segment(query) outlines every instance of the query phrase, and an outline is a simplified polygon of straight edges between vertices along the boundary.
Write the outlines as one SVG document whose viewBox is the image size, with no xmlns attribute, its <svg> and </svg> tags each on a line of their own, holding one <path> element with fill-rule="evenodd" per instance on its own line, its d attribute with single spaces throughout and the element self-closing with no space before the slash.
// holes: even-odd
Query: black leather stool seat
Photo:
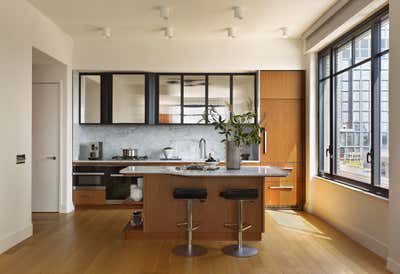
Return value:
<svg viewBox="0 0 400 274">
<path fill-rule="evenodd" d="M 258 198 L 258 190 L 256 189 L 226 189 L 226 190 L 220 193 L 220 196 L 226 199 L 233 200 L 254 200 Z"/>
<path fill-rule="evenodd" d="M 207 197 L 207 190 L 203 188 L 176 188 L 173 193 L 173 197 L 176 199 L 196 199 L 205 200 Z"/>
</svg>

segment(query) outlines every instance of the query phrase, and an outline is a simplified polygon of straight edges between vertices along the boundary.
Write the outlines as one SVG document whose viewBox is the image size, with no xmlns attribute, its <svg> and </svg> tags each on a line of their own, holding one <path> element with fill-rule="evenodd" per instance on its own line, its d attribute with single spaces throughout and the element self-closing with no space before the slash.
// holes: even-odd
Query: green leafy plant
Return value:
<svg viewBox="0 0 400 274">
<path fill-rule="evenodd" d="M 249 112 L 241 114 L 234 114 L 231 110 L 230 112 L 229 119 L 224 119 L 214 108 L 210 108 L 209 113 L 209 117 L 210 121 L 219 134 L 224 135 L 225 138 L 220 142 L 233 141 L 237 147 L 245 146 L 249 146 L 253 144 L 260 144 L 261 140 L 260 136 L 265 130 L 265 128 L 261 126 L 262 122 L 256 123 L 257 114 L 254 112 Z"/>
</svg>

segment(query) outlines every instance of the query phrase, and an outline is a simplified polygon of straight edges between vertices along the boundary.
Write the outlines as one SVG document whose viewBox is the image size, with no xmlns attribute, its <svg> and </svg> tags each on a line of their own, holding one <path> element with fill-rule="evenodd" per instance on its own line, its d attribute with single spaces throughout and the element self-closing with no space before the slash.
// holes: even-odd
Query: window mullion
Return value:
<svg viewBox="0 0 400 274">
<path fill-rule="evenodd" d="M 330 151 L 330 175 L 332 175 L 336 173 L 335 161 L 336 159 L 336 140 L 334 127 L 334 123 L 335 119 L 334 119 L 336 103 L 335 100 L 335 89 L 334 80 L 335 78 L 333 76 L 334 68 L 336 64 L 335 52 L 333 48 L 331 48 L 330 55 L 330 84 L 329 82 L 330 88 L 330 139 L 330 143 L 329 147 Z"/>
</svg>

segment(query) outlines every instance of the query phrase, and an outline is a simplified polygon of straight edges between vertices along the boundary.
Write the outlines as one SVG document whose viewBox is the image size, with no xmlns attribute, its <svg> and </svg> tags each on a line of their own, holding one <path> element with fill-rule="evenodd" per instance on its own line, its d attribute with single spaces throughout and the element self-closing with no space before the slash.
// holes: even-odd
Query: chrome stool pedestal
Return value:
<svg viewBox="0 0 400 274">
<path fill-rule="evenodd" d="M 206 248 L 198 245 L 194 245 L 192 242 L 193 235 L 192 233 L 200 227 L 193 224 L 193 209 L 192 211 L 193 203 L 193 199 L 205 200 L 207 196 L 207 193 L 205 189 L 176 189 L 174 192 L 174 198 L 179 199 L 185 199 L 187 203 L 187 222 L 179 223 L 176 225 L 179 227 L 186 227 L 186 231 L 188 232 L 187 237 L 187 244 L 181 245 L 174 247 L 173 251 L 172 251 L 174 255 L 180 256 L 191 257 L 204 255 L 208 252 Z"/>
<path fill-rule="evenodd" d="M 243 244 L 243 232 L 251 228 L 252 226 L 243 223 L 243 202 L 247 200 L 252 200 L 257 199 L 258 195 L 257 189 L 229 189 L 224 192 L 220 195 L 226 199 L 232 200 L 236 200 L 237 204 L 237 224 L 225 224 L 225 227 L 232 228 L 236 230 L 237 234 L 237 243 L 232 245 L 226 246 L 223 248 L 223 252 L 228 255 L 236 257 L 248 257 L 255 256 L 259 251 L 254 247 L 248 246 Z"/>
</svg>

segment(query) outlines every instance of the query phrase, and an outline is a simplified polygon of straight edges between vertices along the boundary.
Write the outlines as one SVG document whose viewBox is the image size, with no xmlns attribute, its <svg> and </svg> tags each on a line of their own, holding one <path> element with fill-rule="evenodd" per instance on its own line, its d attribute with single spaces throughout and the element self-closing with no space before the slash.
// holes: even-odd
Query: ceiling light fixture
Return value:
<svg viewBox="0 0 400 274">
<path fill-rule="evenodd" d="M 280 28 L 281 33 L 281 37 L 284 39 L 286 39 L 290 36 L 288 36 L 288 31 L 287 27 L 284 27 Z"/>
<path fill-rule="evenodd" d="M 165 6 L 161 6 L 160 9 L 160 17 L 166 20 L 170 19 L 169 18 L 170 12 L 170 8 Z"/>
<path fill-rule="evenodd" d="M 241 7 L 237 6 L 236 5 L 233 9 L 234 13 L 234 18 L 236 18 L 242 20 L 243 18 L 243 11 Z"/>
<path fill-rule="evenodd" d="M 170 38 L 172 38 L 174 35 L 174 29 L 171 27 L 168 27 L 164 28 L 164 36 Z"/>
<path fill-rule="evenodd" d="M 231 27 L 227 29 L 227 31 L 228 37 L 233 38 L 235 38 L 237 35 L 237 28 L 235 27 Z"/>
<path fill-rule="evenodd" d="M 107 39 L 109 39 L 111 36 L 111 28 L 109 27 L 105 27 L 101 29 L 101 34 L 102 38 Z"/>
</svg>

